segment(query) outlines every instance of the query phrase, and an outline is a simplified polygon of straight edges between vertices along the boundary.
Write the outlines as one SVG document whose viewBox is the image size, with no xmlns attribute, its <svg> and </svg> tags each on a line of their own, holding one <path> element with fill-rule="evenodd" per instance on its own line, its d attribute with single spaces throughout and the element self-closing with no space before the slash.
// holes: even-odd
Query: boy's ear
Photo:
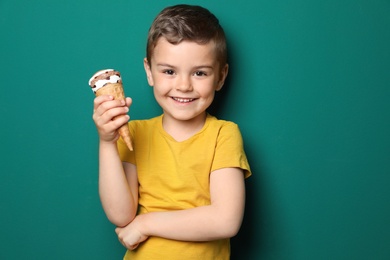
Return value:
<svg viewBox="0 0 390 260">
<path fill-rule="evenodd" d="M 226 78 L 228 74 L 228 71 L 229 67 L 227 63 L 221 70 L 220 75 L 220 76 L 216 90 L 217 91 L 221 90 L 224 84 Z"/>
<path fill-rule="evenodd" d="M 150 86 L 154 86 L 154 83 L 151 71 L 150 65 L 148 60 L 146 59 L 148 58 L 144 58 L 143 63 L 144 61 L 144 67 L 146 74 L 148 83 Z"/>
</svg>

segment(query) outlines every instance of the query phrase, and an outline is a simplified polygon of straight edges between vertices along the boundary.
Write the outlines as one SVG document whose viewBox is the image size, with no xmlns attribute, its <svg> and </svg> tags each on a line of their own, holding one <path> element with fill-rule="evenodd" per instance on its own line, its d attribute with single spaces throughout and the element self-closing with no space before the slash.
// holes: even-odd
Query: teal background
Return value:
<svg viewBox="0 0 390 260">
<path fill-rule="evenodd" d="M 247 181 L 247 208 L 243 226 L 238 236 L 232 239 L 233 259 L 390 259 L 390 28 L 390 1 L 349 0 L 312 1 L 306 0 L 284 1 L 229 1 L 181 1 L 204 5 L 218 16 L 228 36 L 230 72 L 226 86 L 219 95 L 211 111 L 221 118 L 234 121 L 240 125 L 253 174 Z M 97 134 L 91 117 L 93 96 L 86 82 L 97 69 L 114 68 L 122 72 L 126 93 L 135 100 L 130 113 L 133 119 L 148 118 L 161 113 L 145 80 L 142 63 L 144 57 L 147 30 L 156 14 L 165 6 L 180 3 L 176 1 L 54 1 L 0 0 L 0 110 L 1 116 L 0 211 L 0 259 L 121 259 L 125 251 L 117 240 L 114 230 L 102 211 L 97 192 Z"/>
</svg>

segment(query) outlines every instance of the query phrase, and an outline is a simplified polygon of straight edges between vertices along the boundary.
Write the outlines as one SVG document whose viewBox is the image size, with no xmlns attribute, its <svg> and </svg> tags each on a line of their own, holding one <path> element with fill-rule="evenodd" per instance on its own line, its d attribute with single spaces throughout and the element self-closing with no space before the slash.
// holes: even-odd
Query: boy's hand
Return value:
<svg viewBox="0 0 390 260">
<path fill-rule="evenodd" d="M 139 244 L 143 242 L 147 239 L 148 239 L 148 236 L 144 234 L 140 231 L 140 224 L 139 217 L 136 217 L 132 222 L 125 227 L 123 228 L 116 228 L 115 231 L 117 233 L 119 241 L 120 241 L 123 246 L 130 250 L 133 250 L 137 248 Z"/>
<path fill-rule="evenodd" d="M 119 137 L 118 128 L 127 123 L 129 119 L 127 113 L 132 102 L 131 98 L 126 98 L 126 101 L 116 100 L 111 96 L 107 95 L 102 95 L 104 96 L 99 96 L 94 99 L 94 106 L 93 119 L 98 131 L 99 137 L 101 141 L 110 142 L 115 142 Z"/>
</svg>

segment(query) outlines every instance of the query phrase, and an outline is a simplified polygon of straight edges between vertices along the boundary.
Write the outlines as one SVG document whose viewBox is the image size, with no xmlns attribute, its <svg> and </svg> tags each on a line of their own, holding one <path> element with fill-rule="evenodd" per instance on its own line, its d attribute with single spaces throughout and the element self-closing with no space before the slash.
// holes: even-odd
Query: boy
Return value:
<svg viewBox="0 0 390 260">
<path fill-rule="evenodd" d="M 156 17 L 149 31 L 147 47 L 147 57 L 143 60 L 148 83 L 154 90 L 155 99 L 162 108 L 163 115 L 147 120 L 134 120 L 129 122 L 134 148 L 133 152 L 129 151 L 120 139 L 117 144 L 118 136 L 117 129 L 129 119 L 127 113 L 132 102 L 130 98 L 123 102 L 115 100 L 109 96 L 95 97 L 93 118 L 99 132 L 99 191 L 103 207 L 109 220 L 118 227 L 116 231 L 120 242 L 128 249 L 124 259 L 229 259 L 230 255 L 229 239 L 238 232 L 243 218 L 245 195 L 244 178 L 251 174 L 243 147 L 240 131 L 235 123 L 216 119 L 205 111 L 213 101 L 215 92 L 221 89 L 228 72 L 225 36 L 217 18 L 206 9 L 198 6 L 179 5 L 166 8 Z M 112 119 L 120 114 L 127 116 Z"/>
</svg>

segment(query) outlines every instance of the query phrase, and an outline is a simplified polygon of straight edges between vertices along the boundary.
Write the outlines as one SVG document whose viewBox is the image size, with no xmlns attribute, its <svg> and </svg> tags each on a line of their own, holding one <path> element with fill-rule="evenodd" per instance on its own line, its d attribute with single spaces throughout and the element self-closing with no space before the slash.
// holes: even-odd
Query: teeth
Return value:
<svg viewBox="0 0 390 260">
<path fill-rule="evenodd" d="M 173 97 L 174 100 L 182 103 L 187 103 L 192 101 L 195 99 L 189 99 L 181 98 Z"/>
</svg>

